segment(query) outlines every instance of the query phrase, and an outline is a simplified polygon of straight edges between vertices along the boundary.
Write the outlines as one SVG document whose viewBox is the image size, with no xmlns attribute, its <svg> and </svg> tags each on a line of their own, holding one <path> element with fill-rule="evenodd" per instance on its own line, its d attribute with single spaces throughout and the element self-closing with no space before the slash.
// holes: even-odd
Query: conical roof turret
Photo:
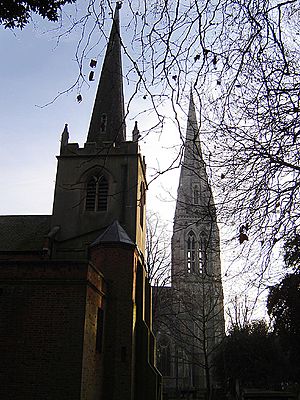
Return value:
<svg viewBox="0 0 300 400">
<path fill-rule="evenodd" d="M 126 140 L 125 125 L 125 120 L 123 86 L 121 51 L 121 43 L 119 17 L 119 10 L 122 4 L 118 2 L 116 8 L 108 44 L 103 64 L 98 88 L 95 101 L 88 134 L 87 142 L 95 142 L 100 143 L 106 141 L 111 141 L 118 144 Z"/>
</svg>

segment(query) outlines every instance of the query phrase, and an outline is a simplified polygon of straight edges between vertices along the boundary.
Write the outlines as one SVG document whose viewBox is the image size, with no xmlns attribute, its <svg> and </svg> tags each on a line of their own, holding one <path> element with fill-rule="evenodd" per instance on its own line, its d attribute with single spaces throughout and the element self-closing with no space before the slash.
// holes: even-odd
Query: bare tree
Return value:
<svg viewBox="0 0 300 400">
<path fill-rule="evenodd" d="M 168 228 L 167 223 L 162 220 L 159 214 L 148 210 L 146 218 L 146 263 L 147 271 L 150 283 L 154 286 L 160 285 L 165 286 L 170 283 L 170 239 L 168 233 Z"/>
<path fill-rule="evenodd" d="M 220 306 L 223 298 L 221 283 L 199 275 L 194 286 L 196 290 L 173 288 L 168 288 L 157 293 L 154 302 L 154 326 L 158 339 L 158 366 L 163 374 L 166 387 L 168 391 L 176 388 L 176 392 L 185 398 L 202 390 L 210 399 L 213 394 L 213 388 L 217 387 L 214 373 L 214 356 L 224 337 L 223 318 L 223 310 Z"/>
<path fill-rule="evenodd" d="M 299 70 L 300 31 L 299 18 L 299 3 L 295 0 L 238 1 L 228 0 L 188 3 L 178 0 L 166 2 L 142 2 L 134 1 L 124 4 L 124 12 L 122 40 L 126 62 L 125 77 L 131 86 L 127 112 L 133 112 L 132 107 L 136 108 L 136 113 L 152 110 L 156 119 L 153 126 L 162 128 L 165 120 L 163 106 L 169 105 L 182 137 L 181 118 L 186 107 L 185 96 L 191 82 L 201 107 L 202 140 L 206 145 L 204 152 L 205 161 L 212 172 L 213 183 L 218 195 L 219 220 L 234 227 L 237 237 L 242 226 L 250 242 L 254 243 L 259 258 L 268 264 L 274 244 L 289 237 L 298 222 L 299 196 Z M 57 40 L 81 29 L 81 36 L 75 51 L 79 69 L 79 75 L 73 86 L 80 94 L 89 71 L 85 60 L 92 54 L 101 54 L 102 39 L 106 37 L 115 4 L 109 0 L 89 0 L 84 8 L 81 2 L 63 9 L 60 23 L 57 27 Z M 181 148 L 176 163 L 171 163 L 167 171 L 179 164 Z M 134 100 L 142 101 L 143 106 L 139 108 Z M 158 176 L 167 170 L 157 170 Z"/>
<path fill-rule="evenodd" d="M 204 159 L 211 172 L 211 177 L 216 196 L 217 219 L 231 229 L 231 233 L 227 236 L 229 243 L 238 243 L 241 233 L 247 237 L 240 246 L 245 261 L 249 261 L 243 272 L 250 268 L 255 271 L 260 265 L 255 285 L 265 287 L 270 273 L 267 267 L 271 264 L 273 248 L 291 236 L 299 224 L 299 96 L 299 54 L 300 46 L 299 3 L 295 0 L 236 1 L 232 0 L 205 1 L 188 3 L 181 0 L 162 2 L 154 1 L 140 2 L 136 0 L 124 3 L 122 13 L 122 42 L 125 58 L 124 77 L 130 85 L 127 114 L 135 115 L 152 110 L 153 122 L 141 135 L 151 137 L 153 127 L 162 129 L 166 118 L 164 106 L 177 124 L 182 145 L 166 169 L 157 169 L 154 179 L 180 165 L 183 144 L 182 117 L 187 107 L 185 97 L 191 83 L 200 106 L 202 143 Z M 58 42 L 72 33 L 80 35 L 74 52 L 79 71 L 73 85 L 60 93 L 75 90 L 79 100 L 84 98 L 82 91 L 89 83 L 90 57 L 100 60 L 107 39 L 116 2 L 109 0 L 79 2 L 62 7 L 60 20 L 52 31 Z"/>
</svg>

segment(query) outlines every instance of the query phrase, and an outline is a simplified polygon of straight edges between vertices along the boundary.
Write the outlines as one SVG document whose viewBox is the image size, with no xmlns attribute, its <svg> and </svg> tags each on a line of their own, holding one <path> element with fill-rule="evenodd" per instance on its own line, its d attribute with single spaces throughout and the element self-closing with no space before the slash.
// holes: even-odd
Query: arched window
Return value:
<svg viewBox="0 0 300 400">
<path fill-rule="evenodd" d="M 199 273 L 204 273 L 206 269 L 207 255 L 207 241 L 202 236 L 199 241 L 198 256 Z"/>
<path fill-rule="evenodd" d="M 98 185 L 98 211 L 106 211 L 107 209 L 108 189 L 108 183 L 105 177 L 104 176 L 100 176 L 97 183 Z"/>
<path fill-rule="evenodd" d="M 96 186 L 97 182 L 96 177 L 92 176 L 88 182 L 87 184 L 86 195 L 86 210 L 89 211 L 93 211 L 95 210 L 96 192 Z"/>
<path fill-rule="evenodd" d="M 145 209 L 146 197 L 145 186 L 144 182 L 141 182 L 140 189 L 140 225 L 143 230 L 144 222 L 144 215 Z"/>
<path fill-rule="evenodd" d="M 187 271 L 188 273 L 195 272 L 195 257 L 196 245 L 195 236 L 193 232 L 190 232 L 188 236 L 187 243 Z"/>
<path fill-rule="evenodd" d="M 106 178 L 102 175 L 100 176 L 92 176 L 89 180 L 87 184 L 86 191 L 86 202 L 85 207 L 86 211 L 107 211 L 108 191 L 108 182 Z"/>
<path fill-rule="evenodd" d="M 164 337 L 159 339 L 158 346 L 158 368 L 162 375 L 165 376 L 170 376 L 171 374 L 171 354 L 170 343 L 168 339 Z"/>
</svg>

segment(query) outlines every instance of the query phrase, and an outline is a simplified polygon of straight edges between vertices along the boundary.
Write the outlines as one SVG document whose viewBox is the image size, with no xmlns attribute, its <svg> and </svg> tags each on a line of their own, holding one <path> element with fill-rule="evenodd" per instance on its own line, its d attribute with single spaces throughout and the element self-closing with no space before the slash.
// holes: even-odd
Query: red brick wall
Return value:
<svg viewBox="0 0 300 400">
<path fill-rule="evenodd" d="M 102 345 L 100 350 L 100 344 L 96 346 L 98 329 L 103 329 L 103 326 L 98 326 L 99 321 L 97 317 L 98 315 L 98 309 L 105 309 L 105 285 L 103 276 L 96 269 L 89 265 L 88 276 L 89 285 L 87 287 L 86 307 L 85 316 L 84 341 L 82 376 L 82 383 L 81 400 L 103 399 L 102 394 L 102 385 L 104 349 L 104 334 L 102 337 Z"/>
<path fill-rule="evenodd" d="M 0 398 L 8 400 L 28 399 L 33 400 L 80 399 L 83 335 L 86 292 L 86 274 L 87 266 L 81 263 L 53 262 L 31 262 L 0 262 L 0 352 L 1 356 L 0 371 Z"/>
<path fill-rule="evenodd" d="M 116 400 L 127 400 L 132 399 L 134 379 L 134 358 L 133 343 L 134 339 L 133 324 L 135 306 L 134 303 L 134 280 L 136 260 L 136 256 L 134 246 L 122 246 L 122 244 L 113 244 L 91 249 L 91 261 L 103 272 L 107 286 L 107 300 L 105 306 L 105 329 L 104 362 L 103 399 Z"/>
</svg>

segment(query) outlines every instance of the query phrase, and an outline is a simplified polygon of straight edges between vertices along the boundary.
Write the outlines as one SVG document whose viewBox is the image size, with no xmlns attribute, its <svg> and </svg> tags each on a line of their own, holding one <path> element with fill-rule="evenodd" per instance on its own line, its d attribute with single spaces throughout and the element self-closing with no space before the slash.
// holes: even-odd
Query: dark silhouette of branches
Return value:
<svg viewBox="0 0 300 400">
<path fill-rule="evenodd" d="M 148 211 L 146 218 L 146 263 L 147 271 L 150 283 L 155 286 L 160 285 L 165 286 L 170 283 L 170 239 L 168 234 L 167 225 L 163 221 L 158 213 Z"/>
<path fill-rule="evenodd" d="M 124 76 L 130 87 L 130 99 L 127 105 L 127 114 L 131 113 L 138 102 L 141 109 L 136 109 L 135 114 L 141 115 L 145 110 L 153 116 L 153 127 L 164 127 L 166 108 L 177 124 L 180 138 L 183 139 L 182 119 L 187 109 L 186 96 L 192 84 L 195 99 L 201 107 L 201 139 L 203 144 L 203 156 L 208 168 L 211 172 L 212 184 L 216 193 L 218 220 L 234 228 L 237 233 L 231 240 L 237 240 L 242 226 L 248 226 L 246 234 L 248 239 L 240 244 L 245 258 L 251 259 L 255 256 L 255 264 L 261 265 L 260 273 L 264 274 L 270 261 L 273 248 L 285 242 L 299 224 L 300 168 L 299 157 L 299 115 L 300 69 L 299 60 L 300 46 L 299 3 L 295 0 L 236 1 L 230 0 L 207 1 L 187 3 L 179 0 L 164 2 L 150 0 L 146 2 L 132 1 L 123 5 L 121 22 L 122 26 L 122 44 L 125 56 Z M 59 95 L 75 89 L 82 100 L 82 87 L 89 84 L 86 78 L 89 74 L 85 61 L 92 56 L 99 60 L 105 46 L 115 4 L 109 0 L 90 0 L 85 3 L 80 1 L 62 8 L 59 22 L 51 32 L 56 34 L 58 43 L 64 37 L 73 34 L 80 35 L 74 54 L 78 67 L 78 76 L 71 87 L 60 91 Z M 176 166 L 182 152 L 180 147 L 174 163 L 170 162 L 170 170 Z M 157 171 L 156 177 L 169 171 Z M 153 130 L 149 129 L 144 135 L 151 134 Z"/>
</svg>

